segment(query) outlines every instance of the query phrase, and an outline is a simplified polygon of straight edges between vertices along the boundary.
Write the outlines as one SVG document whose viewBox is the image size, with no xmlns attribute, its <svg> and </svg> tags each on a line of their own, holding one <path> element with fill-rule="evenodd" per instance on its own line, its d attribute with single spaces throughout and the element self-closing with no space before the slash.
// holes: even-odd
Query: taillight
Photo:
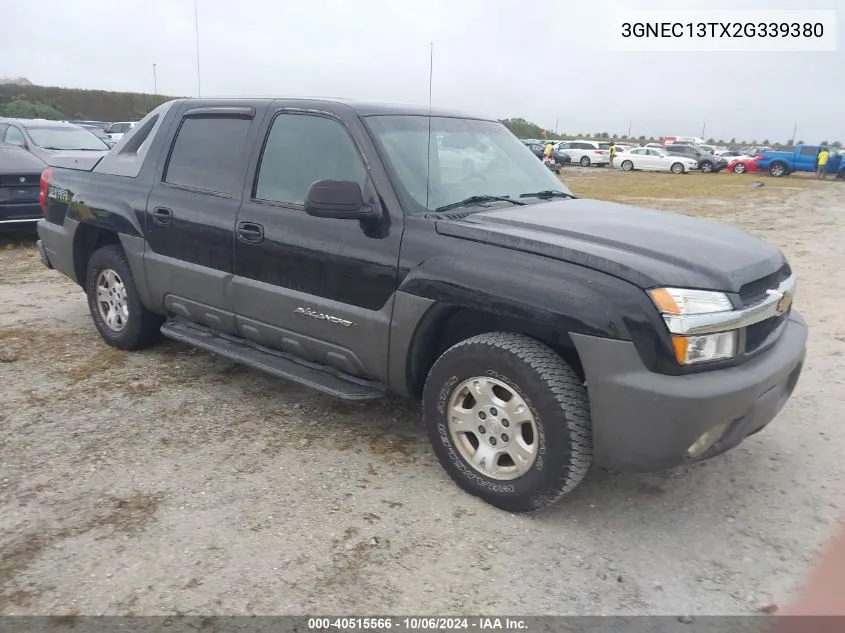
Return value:
<svg viewBox="0 0 845 633">
<path fill-rule="evenodd" d="M 595 150 L 594 153 L 598 155 L 602 155 L 604 152 L 601 150 Z"/>
<path fill-rule="evenodd" d="M 40 178 L 40 185 L 39 204 L 43 212 L 46 214 L 46 201 L 49 182 L 52 175 L 52 169 L 49 167 L 43 171 Z"/>
</svg>

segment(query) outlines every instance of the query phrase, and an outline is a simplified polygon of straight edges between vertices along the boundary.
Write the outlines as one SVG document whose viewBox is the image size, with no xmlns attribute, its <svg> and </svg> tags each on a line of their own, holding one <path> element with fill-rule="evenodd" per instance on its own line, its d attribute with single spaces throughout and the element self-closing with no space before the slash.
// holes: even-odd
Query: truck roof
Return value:
<svg viewBox="0 0 845 633">
<path fill-rule="evenodd" d="M 338 97 L 312 97 L 281 96 L 277 97 L 214 98 L 192 97 L 179 100 L 198 104 L 215 105 L 225 104 L 228 102 L 242 104 L 251 102 L 257 105 L 265 105 L 274 101 L 305 102 L 339 105 L 348 107 L 360 116 L 390 115 L 430 116 L 436 116 L 494 121 L 496 119 L 453 110 L 427 106 L 429 105 L 362 101 Z"/>
</svg>

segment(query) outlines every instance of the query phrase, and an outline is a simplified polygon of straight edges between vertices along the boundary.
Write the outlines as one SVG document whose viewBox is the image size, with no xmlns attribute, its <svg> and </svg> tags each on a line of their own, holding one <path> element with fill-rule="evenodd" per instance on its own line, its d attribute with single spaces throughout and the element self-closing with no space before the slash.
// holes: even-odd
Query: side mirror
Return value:
<svg viewBox="0 0 845 633">
<path fill-rule="evenodd" d="M 323 180 L 312 184 L 305 201 L 305 212 L 314 217 L 341 219 L 353 219 L 362 220 L 376 217 L 376 210 L 364 203 L 361 189 L 358 183 L 350 181 Z"/>
</svg>

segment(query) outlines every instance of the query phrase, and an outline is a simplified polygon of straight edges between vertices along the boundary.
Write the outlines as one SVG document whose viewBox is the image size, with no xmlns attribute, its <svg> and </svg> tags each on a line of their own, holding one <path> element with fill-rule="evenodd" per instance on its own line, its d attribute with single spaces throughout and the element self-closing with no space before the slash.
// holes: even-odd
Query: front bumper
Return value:
<svg viewBox="0 0 845 633">
<path fill-rule="evenodd" d="M 805 356 L 807 329 L 801 314 L 793 310 L 778 342 L 770 349 L 740 366 L 681 376 L 670 376 L 651 372 L 643 364 L 632 342 L 574 334 L 573 338 L 584 368 L 591 409 L 595 464 L 606 468 L 631 471 L 656 471 L 710 458 L 736 446 L 749 436 L 761 430 L 776 416 L 790 396 L 800 376 Z M 695 458 L 688 457 L 687 450 L 703 433 L 724 422 L 729 424 L 722 435 L 711 447 Z"/>
</svg>

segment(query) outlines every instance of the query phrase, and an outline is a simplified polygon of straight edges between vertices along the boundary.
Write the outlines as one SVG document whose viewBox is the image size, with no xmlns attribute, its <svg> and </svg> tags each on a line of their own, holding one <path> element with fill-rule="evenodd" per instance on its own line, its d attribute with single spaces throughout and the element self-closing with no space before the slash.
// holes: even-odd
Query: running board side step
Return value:
<svg viewBox="0 0 845 633">
<path fill-rule="evenodd" d="M 387 388 L 380 384 L 344 374 L 330 368 L 314 363 L 306 363 L 290 356 L 252 343 L 242 338 L 222 334 L 203 326 L 172 319 L 165 322 L 161 327 L 161 333 L 168 338 L 194 346 L 280 378 L 292 381 L 341 399 L 357 401 L 372 400 L 384 397 L 387 393 Z"/>
</svg>

